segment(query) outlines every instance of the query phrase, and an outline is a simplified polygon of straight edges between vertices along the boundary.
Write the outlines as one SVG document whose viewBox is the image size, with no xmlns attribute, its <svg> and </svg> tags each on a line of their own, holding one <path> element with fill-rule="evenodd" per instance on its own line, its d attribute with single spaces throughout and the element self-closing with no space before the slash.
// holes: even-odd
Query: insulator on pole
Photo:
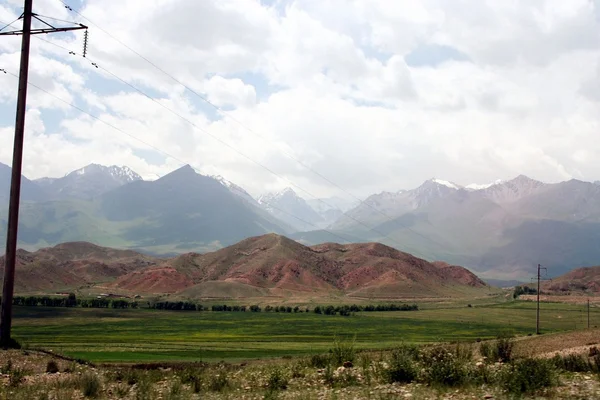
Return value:
<svg viewBox="0 0 600 400">
<path fill-rule="evenodd" d="M 87 32 L 87 28 L 83 34 L 83 56 L 85 57 L 87 53 L 87 37 L 88 33 Z"/>
</svg>

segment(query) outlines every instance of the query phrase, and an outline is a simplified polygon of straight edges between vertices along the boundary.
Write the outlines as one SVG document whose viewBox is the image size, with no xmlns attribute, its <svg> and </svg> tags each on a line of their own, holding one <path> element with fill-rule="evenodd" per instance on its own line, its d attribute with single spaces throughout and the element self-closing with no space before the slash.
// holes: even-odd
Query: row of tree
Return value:
<svg viewBox="0 0 600 400">
<path fill-rule="evenodd" d="M 34 296 L 17 296 L 13 297 L 13 305 L 20 306 L 28 306 L 33 307 L 37 306 L 44 307 L 72 307 L 95 308 L 110 308 L 117 309 L 138 308 L 138 303 L 134 301 L 132 302 L 126 300 L 101 298 L 97 299 L 77 299 L 75 294 L 71 293 L 66 297 Z"/>
<path fill-rule="evenodd" d="M 527 295 L 532 294 L 536 294 L 537 290 L 526 285 L 522 286 L 516 286 L 513 293 L 513 298 L 517 299 L 520 295 L 524 294 Z"/>
<path fill-rule="evenodd" d="M 318 314 L 333 315 L 338 314 L 344 316 L 349 316 L 356 312 L 374 312 L 397 311 L 418 311 L 418 306 L 415 304 L 410 305 L 406 304 L 389 304 L 367 305 L 363 306 L 354 304 L 353 305 L 333 306 L 334 305 L 322 306 L 316 306 L 313 311 Z"/>
</svg>

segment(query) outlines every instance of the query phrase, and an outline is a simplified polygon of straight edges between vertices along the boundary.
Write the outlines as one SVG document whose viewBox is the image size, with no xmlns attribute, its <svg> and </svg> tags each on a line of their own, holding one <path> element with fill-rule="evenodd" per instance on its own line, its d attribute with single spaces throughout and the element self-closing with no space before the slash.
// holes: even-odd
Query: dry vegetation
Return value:
<svg viewBox="0 0 600 400">
<path fill-rule="evenodd" d="M 474 399 L 545 398 L 590 399 L 600 397 L 599 367 L 600 357 L 588 340 L 599 337 L 599 331 L 595 331 L 522 338 L 516 340 L 504 339 L 467 345 L 448 344 L 419 347 L 404 345 L 387 352 L 357 352 L 350 341 L 335 341 L 328 353 L 308 357 L 283 359 L 237 364 L 153 364 L 130 366 L 115 365 L 95 366 L 84 364 L 32 350 L 8 350 L 0 353 L 0 398 L 5 399 L 237 399 L 386 399 L 407 398 L 430 399 Z M 551 353 L 567 349 L 570 344 L 582 350 L 584 354 L 547 357 Z M 531 348 L 540 353 L 532 355 Z"/>
</svg>

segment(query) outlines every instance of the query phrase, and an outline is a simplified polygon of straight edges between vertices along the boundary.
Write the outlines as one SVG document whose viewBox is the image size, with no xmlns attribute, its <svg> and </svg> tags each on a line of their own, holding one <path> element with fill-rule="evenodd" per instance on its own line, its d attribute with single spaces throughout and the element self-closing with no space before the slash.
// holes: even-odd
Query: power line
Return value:
<svg viewBox="0 0 600 400">
<path fill-rule="evenodd" d="M 317 197 L 310 192 L 277 173 L 270 168 L 262 164 L 206 130 L 198 126 L 193 122 L 162 103 L 146 93 L 90 59 L 86 58 L 94 67 L 102 70 L 133 89 L 171 113 L 180 118 L 202 133 L 206 134 L 243 157 L 248 160 L 264 169 L 268 172 L 304 193 L 331 208 L 338 208 Z M 404 247 L 401 243 L 350 215 L 343 211 L 342 214 L 371 231 L 379 235 L 383 238 L 387 238 L 391 242 L 396 243 L 400 248 Z M 78 55 L 62 46 L 41 38 L 39 39 L 57 46 L 67 51 L 72 55 Z M 423 254 L 411 248 L 411 252 L 418 253 L 422 258 L 426 258 Z M 311 223 L 310 225 L 319 229 L 319 227 Z M 330 231 L 321 228 L 321 230 L 331 233 Z M 411 230 L 412 232 L 425 238 L 425 237 Z M 152 148 L 156 149 L 153 145 Z M 283 212 L 281 209 L 278 210 Z"/>
<path fill-rule="evenodd" d="M 76 10 L 71 7 L 63 0 L 59 0 L 67 9 L 75 13 L 103 32 L 110 37 L 159 71 L 214 108 L 219 112 L 229 118 L 250 133 L 266 141 L 270 141 L 269 139 L 248 127 L 228 112 L 212 102 L 206 97 L 201 95 L 156 64 L 122 41 Z M 391 217 L 388 214 L 366 202 L 340 186 L 299 159 L 289 152 L 284 149 L 278 148 L 279 151 L 306 169 L 322 179 L 330 185 L 335 187 L 361 204 L 366 206 L 377 213 L 381 215 L 386 219 L 402 228 L 407 230 L 418 236 L 435 244 L 440 246 L 440 243 L 412 229 L 408 226 L 403 224 L 396 218 Z M 335 205 L 327 205 L 330 207 L 341 211 L 343 215 L 350 218 L 355 221 L 357 221 Z M 124 83 L 139 91 L 127 82 L 117 77 L 115 77 Z M 382 236 L 390 239 L 386 234 Z M 311 195 L 314 199 L 319 199 Z"/>
<path fill-rule="evenodd" d="M 73 108 L 84 114 L 85 114 L 113 129 L 130 137 L 150 147 L 168 157 L 173 159 L 183 165 L 190 165 L 196 172 L 201 173 L 200 169 L 157 147 L 152 145 L 145 141 L 137 137 L 94 115 L 84 110 L 76 105 L 53 94 L 30 81 L 26 82 L 31 86 L 39 90 Z M 273 205 L 268 205 L 283 213 L 315 228 L 319 229 L 317 225 Z M 352 243 L 352 241 L 340 235 L 325 229 L 320 229 L 323 231 L 347 243 Z M 17 75 L 9 71 L 3 69 L 1 70 L 18 79 Z"/>
<path fill-rule="evenodd" d="M 2 22 L 0 22 L 1 24 L 5 24 L 4 25 L 0 30 L 1 31 L 12 25 L 14 23 L 20 19 L 20 17 L 11 22 L 7 24 L 6 24 Z"/>
</svg>

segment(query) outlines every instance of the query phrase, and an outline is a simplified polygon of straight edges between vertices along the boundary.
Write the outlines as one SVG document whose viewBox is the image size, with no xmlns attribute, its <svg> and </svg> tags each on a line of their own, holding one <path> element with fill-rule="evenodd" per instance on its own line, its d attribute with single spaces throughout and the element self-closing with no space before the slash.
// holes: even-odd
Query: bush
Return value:
<svg viewBox="0 0 600 400">
<path fill-rule="evenodd" d="M 224 390 L 229 384 L 229 383 L 226 372 L 222 371 L 218 373 L 213 375 L 212 376 L 209 382 L 209 389 L 214 392 L 220 392 Z"/>
<path fill-rule="evenodd" d="M 99 377 L 95 374 L 91 372 L 87 372 L 81 376 L 80 381 L 80 388 L 84 396 L 93 398 L 97 397 L 101 389 L 101 383 Z"/>
<path fill-rule="evenodd" d="M 480 354 L 488 360 L 486 361 L 493 362 L 500 361 L 506 363 L 510 362 L 512 359 L 512 353 L 514 344 L 511 338 L 507 337 L 501 337 L 492 343 L 488 342 L 481 342 L 479 349 Z"/>
<path fill-rule="evenodd" d="M 328 355 L 322 354 L 315 354 L 310 357 L 310 358 L 308 362 L 309 366 L 315 368 L 324 368 L 330 364 L 330 358 Z"/>
<path fill-rule="evenodd" d="M 46 372 L 49 373 L 53 374 L 59 372 L 59 368 L 57 362 L 54 360 L 49 360 L 46 367 Z"/>
<path fill-rule="evenodd" d="M 505 371 L 502 378 L 502 385 L 508 392 L 516 394 L 528 393 L 532 393 L 544 388 L 556 385 L 556 372 L 550 360 L 536 359 L 523 359 L 516 362 Z"/>
<path fill-rule="evenodd" d="M 496 359 L 506 363 L 510 362 L 512 359 L 512 352 L 514 344 L 511 338 L 505 337 L 500 337 L 496 342 L 496 346 L 494 355 Z"/>
<path fill-rule="evenodd" d="M 283 390 L 287 388 L 288 382 L 287 378 L 279 367 L 274 367 L 270 372 L 267 383 L 267 388 L 272 391 Z"/>
<path fill-rule="evenodd" d="M 346 339 L 342 339 L 338 337 L 335 337 L 333 347 L 329 351 L 331 356 L 331 360 L 335 366 L 341 366 L 345 361 L 353 362 L 356 354 L 354 345 L 355 341 L 354 337 L 351 342 Z"/>
<path fill-rule="evenodd" d="M 389 369 L 384 371 L 386 379 L 389 383 L 399 382 L 402 383 L 409 383 L 416 379 L 418 374 L 418 370 L 415 361 L 415 357 L 412 349 L 407 346 L 403 346 L 392 350 Z"/>
<path fill-rule="evenodd" d="M 434 347 L 423 355 L 423 363 L 426 368 L 427 374 L 427 378 L 432 385 L 457 386 L 466 383 L 468 376 L 468 372 L 465 361 L 456 356 L 456 354 L 442 347 Z"/>
<path fill-rule="evenodd" d="M 560 369 L 571 372 L 588 372 L 596 370 L 596 366 L 594 362 L 583 356 L 574 354 L 570 354 L 565 356 L 561 356 L 557 354 L 551 360 L 554 366 Z"/>
<path fill-rule="evenodd" d="M 186 368 L 181 372 L 180 377 L 181 383 L 186 384 L 190 384 L 194 393 L 198 393 L 201 391 L 202 381 L 201 375 L 203 371 L 194 370 L 190 368 Z"/>
</svg>

